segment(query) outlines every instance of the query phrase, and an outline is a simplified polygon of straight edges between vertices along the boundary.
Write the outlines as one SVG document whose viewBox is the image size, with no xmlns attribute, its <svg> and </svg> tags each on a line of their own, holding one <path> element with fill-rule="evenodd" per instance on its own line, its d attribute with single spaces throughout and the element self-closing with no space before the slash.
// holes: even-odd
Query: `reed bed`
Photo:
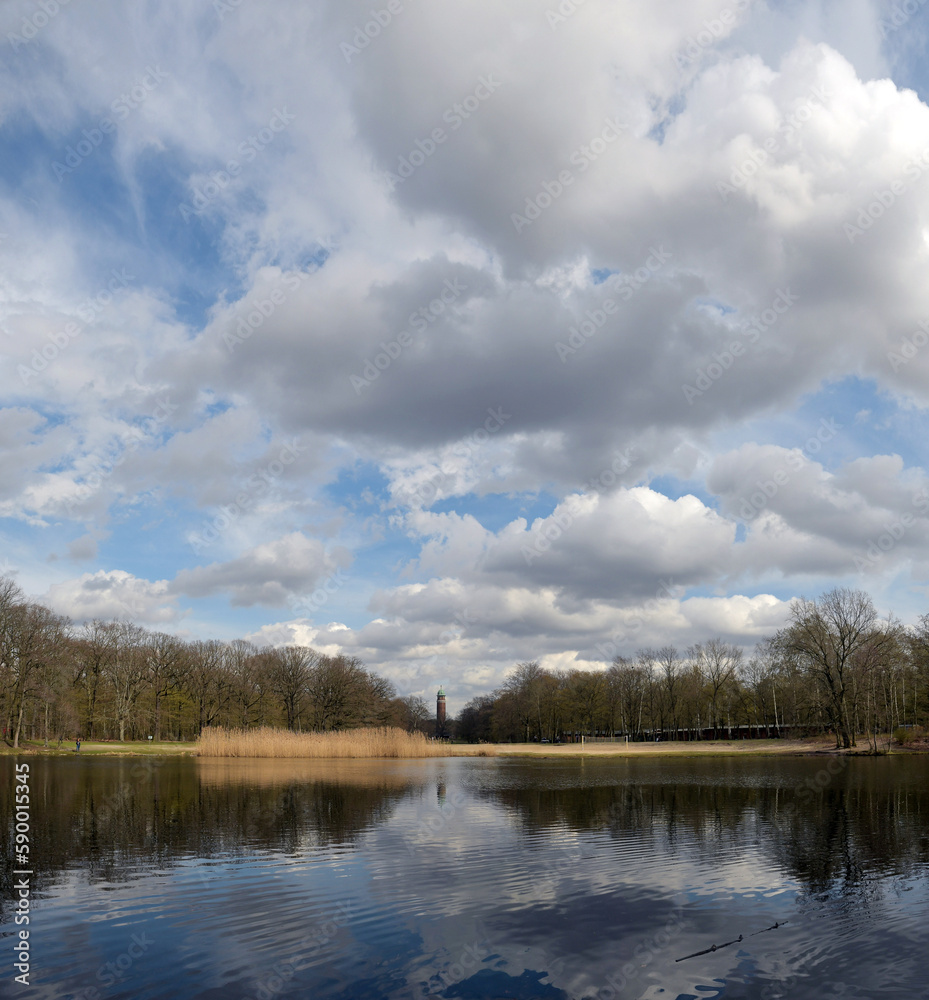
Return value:
<svg viewBox="0 0 929 1000">
<path fill-rule="evenodd" d="M 328 733 L 295 733 L 285 730 L 264 727 L 250 730 L 226 730 L 222 728 L 209 728 L 204 730 L 198 742 L 198 754 L 202 757 L 297 758 L 415 758 L 457 756 L 456 748 L 448 744 L 430 740 L 421 733 L 411 734 L 397 728 L 367 728 Z"/>
</svg>

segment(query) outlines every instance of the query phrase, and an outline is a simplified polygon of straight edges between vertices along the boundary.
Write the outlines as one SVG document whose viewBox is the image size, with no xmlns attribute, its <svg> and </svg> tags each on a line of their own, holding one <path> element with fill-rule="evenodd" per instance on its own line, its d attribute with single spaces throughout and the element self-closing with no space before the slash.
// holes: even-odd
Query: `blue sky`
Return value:
<svg viewBox="0 0 929 1000">
<path fill-rule="evenodd" d="M 589 0 L 561 22 L 535 2 L 402 5 L 386 24 L 373 23 L 367 3 L 118 4 L 93 0 L 48 14 L 17 0 L 0 10 L 0 258 L 0 571 L 76 622 L 117 616 L 186 636 L 299 643 L 359 657 L 408 692 L 427 696 L 444 683 L 452 709 L 499 684 L 515 663 L 536 658 L 552 669 L 602 669 L 604 642 L 626 654 L 671 642 L 681 648 L 718 634 L 749 649 L 785 622 L 790 600 L 841 585 L 867 589 L 881 610 L 911 621 L 926 610 L 929 554 L 926 410 L 929 381 L 929 128 L 926 7 L 881 2 L 666 0 L 650 5 Z"/>
</svg>

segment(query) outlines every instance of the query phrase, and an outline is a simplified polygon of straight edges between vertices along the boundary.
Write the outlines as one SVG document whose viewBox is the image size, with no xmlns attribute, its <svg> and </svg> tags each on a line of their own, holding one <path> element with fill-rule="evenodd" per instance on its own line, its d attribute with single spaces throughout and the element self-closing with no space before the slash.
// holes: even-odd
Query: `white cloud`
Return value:
<svg viewBox="0 0 929 1000">
<path fill-rule="evenodd" d="M 178 622 L 181 616 L 174 597 L 170 592 L 168 581 L 150 581 L 139 579 L 121 569 L 108 572 L 87 573 L 77 578 L 53 585 L 41 598 L 44 603 L 79 622 L 92 619 L 122 619 L 149 625 L 161 625 Z"/>
<path fill-rule="evenodd" d="M 293 533 L 269 543 L 257 546 L 230 561 L 182 570 L 171 584 L 171 592 L 199 598 L 227 592 L 234 607 L 246 607 L 258 604 L 274 607 L 286 604 L 288 597 L 312 591 L 320 580 L 336 568 L 337 560 L 345 561 L 345 553 L 338 553 L 335 559 L 321 542 L 298 533 Z"/>
<path fill-rule="evenodd" d="M 877 546 L 865 583 L 924 571 L 929 536 L 914 497 L 927 486 L 921 455 L 929 381 L 927 258 L 929 251 L 929 108 L 895 76 L 918 31 L 881 38 L 877 3 L 817 0 L 799 5 L 735 4 L 723 24 L 719 0 L 665 0 L 651 5 L 588 0 L 562 24 L 532 0 L 411 6 L 350 60 L 342 46 L 369 17 L 369 2 L 241 4 L 226 14 L 177 2 L 127 9 L 104 0 L 63 9 L 0 70 L 10 177 L 0 195 L 1 507 L 10 552 L 32 550 L 49 599 L 79 615 L 137 608 L 140 621 L 176 621 L 179 600 L 229 599 L 228 628 L 242 611 L 291 604 L 352 558 L 364 573 L 311 617 L 264 628 L 334 650 L 342 643 L 405 679 L 439 676 L 444 657 L 469 684 L 488 683 L 519 657 L 594 664 L 596 644 L 638 619 L 632 642 L 693 641 L 715 631 L 749 643 L 781 614 L 780 594 L 854 574 L 857 557 Z M 788 443 L 779 420 L 850 377 L 862 386 L 834 461 Z M 126 565 L 63 581 L 50 552 L 101 562 L 106 522 L 141 540 Z M 63 177 L 52 166 L 109 114 L 118 126 Z M 877 445 L 853 414 L 893 407 L 898 439 Z M 33 6 L 10 2 L 0 12 L 0 33 L 18 30 Z M 385 177 L 403 158 L 417 168 L 391 191 Z M 136 85 L 142 96 L 124 117 L 113 107 Z M 279 451 L 293 440 L 302 450 L 285 466 Z M 657 601 L 664 586 L 693 592 Z M 507 414 L 491 432 L 488 412 Z"/>
<path fill-rule="evenodd" d="M 349 652 L 394 681 L 404 691 L 441 682 L 448 684 L 459 702 L 497 687 L 517 661 L 537 660 L 550 669 L 602 669 L 618 654 L 634 656 L 637 650 L 671 644 L 683 651 L 695 640 L 717 635 L 751 649 L 757 641 L 786 624 L 789 604 L 772 596 L 679 599 L 662 593 L 620 610 L 601 601 L 578 611 L 559 608 L 553 594 L 493 588 L 467 587 L 454 580 L 435 580 L 424 586 L 404 588 L 375 598 L 380 608 L 403 610 L 404 616 L 377 619 L 358 631 L 341 624 L 311 626 L 303 619 L 268 625 L 248 638 L 276 645 L 295 643 L 310 645 L 325 652 Z"/>
<path fill-rule="evenodd" d="M 672 586 L 688 586 L 714 578 L 726 565 L 736 528 L 690 495 L 674 501 L 650 489 L 639 487 L 610 493 L 568 496 L 548 517 L 535 519 L 530 525 L 523 519 L 511 522 L 495 535 L 483 529 L 473 517 L 425 512 L 411 514 L 408 523 L 427 539 L 417 564 L 419 572 L 461 576 L 469 580 L 492 580 L 504 584 L 563 589 L 575 600 L 595 598 L 619 603 L 649 594 L 669 580 Z"/>
<path fill-rule="evenodd" d="M 750 443 L 715 460 L 707 477 L 707 486 L 723 500 L 724 510 L 748 524 L 747 539 L 737 559 L 739 566 L 756 574 L 776 568 L 786 574 L 852 575 L 857 568 L 856 559 L 867 558 L 867 549 L 889 532 L 894 544 L 885 551 L 881 542 L 881 569 L 908 558 L 924 563 L 929 557 L 929 477 L 919 469 L 905 469 L 900 455 L 859 458 L 832 473 L 799 450 Z"/>
</svg>

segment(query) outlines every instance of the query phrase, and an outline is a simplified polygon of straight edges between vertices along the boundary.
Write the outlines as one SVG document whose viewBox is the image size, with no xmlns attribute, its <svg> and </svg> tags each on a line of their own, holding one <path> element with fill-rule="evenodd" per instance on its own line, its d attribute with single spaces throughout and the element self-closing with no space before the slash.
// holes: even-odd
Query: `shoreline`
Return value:
<svg viewBox="0 0 929 1000">
<path fill-rule="evenodd" d="M 548 759 L 613 758 L 641 758 L 645 757 L 678 758 L 709 756 L 742 757 L 827 756 L 882 756 L 924 754 L 929 753 L 929 746 L 905 747 L 893 745 L 875 755 L 870 750 L 866 741 L 860 741 L 858 745 L 848 749 L 836 748 L 833 739 L 764 739 L 758 740 L 670 741 L 658 743 L 639 742 L 626 744 L 614 743 L 545 745 L 533 744 L 487 744 L 485 749 L 492 750 L 492 756 Z"/>
<path fill-rule="evenodd" d="M 777 757 L 790 756 L 873 756 L 865 740 L 849 750 L 837 749 L 832 739 L 810 739 L 804 740 L 766 739 L 762 740 L 675 741 L 659 743 L 534 744 L 449 744 L 447 753 L 431 757 L 397 758 L 393 757 L 315 758 L 320 759 L 381 759 L 386 760 L 441 759 L 455 757 L 514 758 L 549 760 L 593 758 L 615 758 L 724 756 L 728 757 L 751 756 Z M 94 741 L 83 744 L 79 752 L 71 745 L 54 746 L 28 745 L 15 750 L 9 746 L 0 744 L 0 755 L 20 756 L 193 757 L 200 757 L 196 744 L 128 742 L 124 745 Z M 919 745 L 910 747 L 892 746 L 877 756 L 929 754 L 929 746 Z M 301 760 L 314 758 L 284 757 L 217 757 L 203 757 L 210 760 L 251 759 Z"/>
</svg>

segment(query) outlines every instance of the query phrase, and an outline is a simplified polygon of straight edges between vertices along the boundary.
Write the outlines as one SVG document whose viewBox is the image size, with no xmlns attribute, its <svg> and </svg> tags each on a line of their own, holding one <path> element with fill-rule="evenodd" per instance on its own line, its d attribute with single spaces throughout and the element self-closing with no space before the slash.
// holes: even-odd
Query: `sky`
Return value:
<svg viewBox="0 0 929 1000">
<path fill-rule="evenodd" d="M 368 0 L 7 2 L 0 20 L 0 573 L 75 622 L 116 617 L 187 637 L 302 644 L 359 658 L 406 693 L 430 698 L 444 685 L 451 715 L 528 659 L 551 669 L 603 669 L 616 655 L 719 637 L 747 649 L 785 624 L 791 600 L 842 586 L 867 590 L 880 612 L 911 622 L 928 609 L 929 513 L 929 4 L 924 0 L 653 0 Z"/>
</svg>

